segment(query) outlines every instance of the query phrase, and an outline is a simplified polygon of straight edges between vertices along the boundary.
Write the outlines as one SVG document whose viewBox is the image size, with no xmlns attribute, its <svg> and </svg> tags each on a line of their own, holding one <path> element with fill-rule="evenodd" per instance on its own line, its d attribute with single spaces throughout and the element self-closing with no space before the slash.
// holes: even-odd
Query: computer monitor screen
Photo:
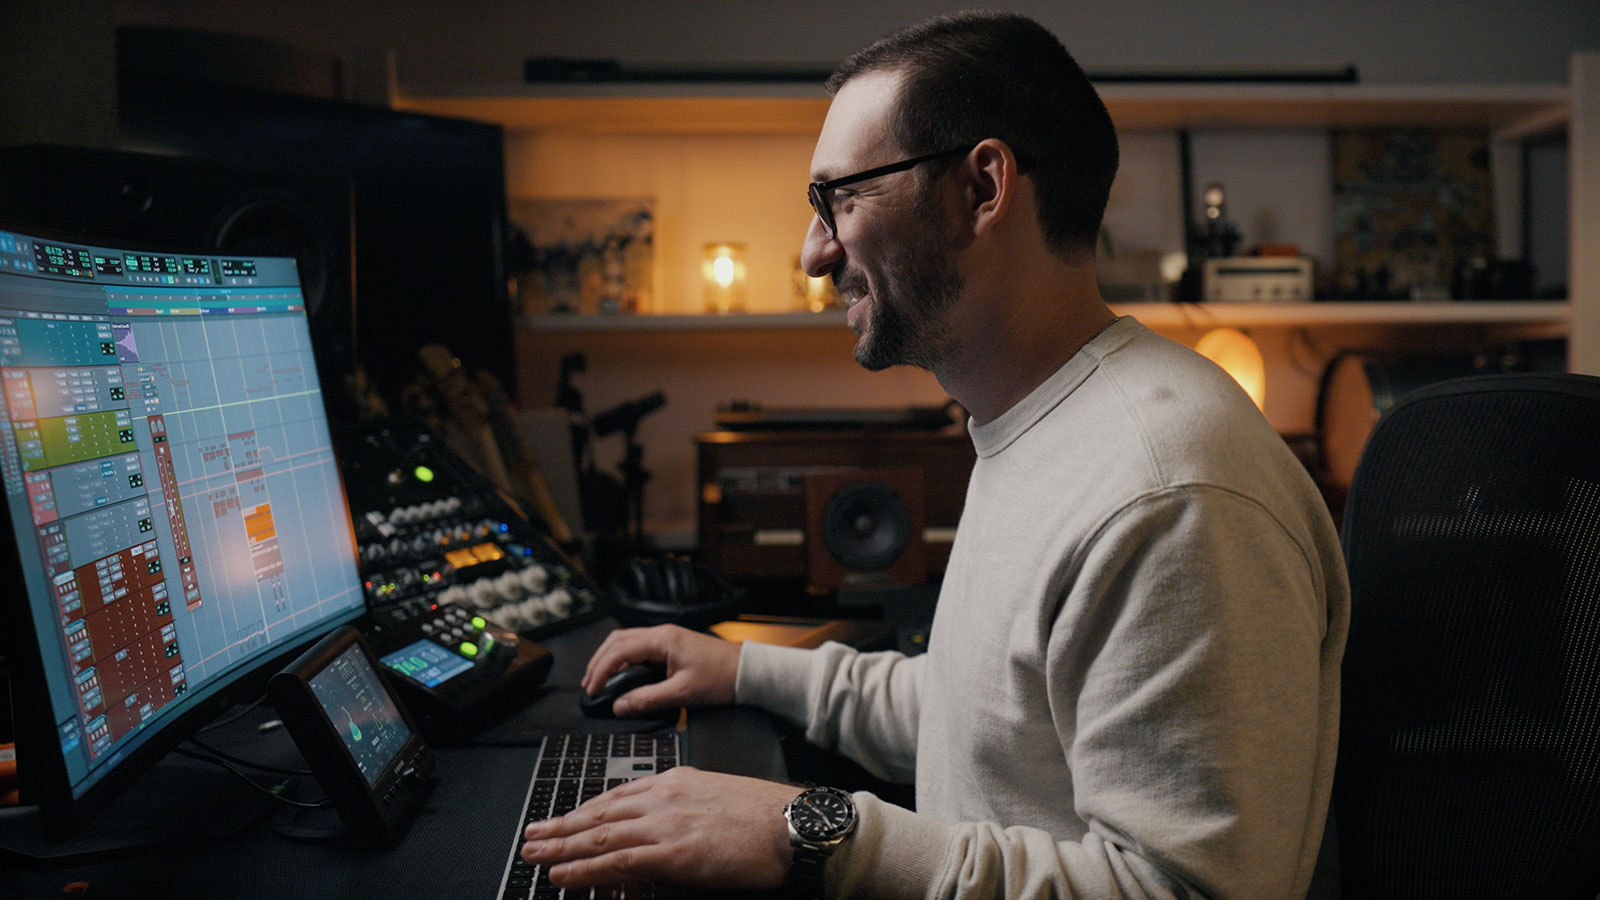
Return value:
<svg viewBox="0 0 1600 900">
<path fill-rule="evenodd" d="M 15 582 L 1 593 L 18 719 L 18 763 L 28 801 L 41 803 L 49 827 L 66 831 L 126 774 L 162 754 L 256 675 L 264 689 L 264 671 L 363 610 L 352 524 L 335 460 L 294 259 L 208 252 L 166 252 L 56 237 L 33 230 L 0 227 L 0 471 L 4 480 L 5 526 L 0 562 L 14 553 Z"/>
</svg>

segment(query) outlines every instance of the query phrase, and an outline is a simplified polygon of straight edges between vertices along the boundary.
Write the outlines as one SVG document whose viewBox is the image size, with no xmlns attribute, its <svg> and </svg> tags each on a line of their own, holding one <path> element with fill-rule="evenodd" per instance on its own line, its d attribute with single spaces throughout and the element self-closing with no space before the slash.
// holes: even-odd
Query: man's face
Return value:
<svg viewBox="0 0 1600 900">
<path fill-rule="evenodd" d="M 960 298 L 962 282 L 951 254 L 950 221 L 936 180 L 924 191 L 917 171 L 900 172 L 838 188 L 828 198 L 836 224 L 836 236 L 830 240 L 814 216 L 802 252 L 803 267 L 811 275 L 830 274 L 848 307 L 847 322 L 859 337 L 854 350 L 857 362 L 873 372 L 901 363 L 934 370 L 948 355 L 954 340 L 947 323 L 947 312 Z M 818 182 L 897 161 L 906 156 L 889 135 L 889 114 L 893 107 L 899 75 L 875 72 L 852 79 L 835 95 L 814 152 L 811 177 Z"/>
</svg>

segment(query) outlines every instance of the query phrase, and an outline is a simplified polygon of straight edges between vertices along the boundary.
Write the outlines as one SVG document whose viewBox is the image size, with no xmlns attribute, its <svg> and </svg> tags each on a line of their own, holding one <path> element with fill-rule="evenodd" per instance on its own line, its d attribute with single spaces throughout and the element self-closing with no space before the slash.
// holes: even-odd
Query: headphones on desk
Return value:
<svg viewBox="0 0 1600 900">
<path fill-rule="evenodd" d="M 736 617 L 739 593 L 714 570 L 679 557 L 668 556 L 659 558 L 634 558 L 625 563 L 611 581 L 606 604 L 608 613 L 624 625 L 632 627 L 672 624 L 703 630 L 712 624 Z"/>
</svg>

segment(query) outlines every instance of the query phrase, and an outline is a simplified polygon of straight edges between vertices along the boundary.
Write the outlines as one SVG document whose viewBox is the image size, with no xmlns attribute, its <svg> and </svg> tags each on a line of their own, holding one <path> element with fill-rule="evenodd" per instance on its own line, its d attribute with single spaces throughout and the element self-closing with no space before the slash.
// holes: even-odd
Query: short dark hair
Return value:
<svg viewBox="0 0 1600 900">
<path fill-rule="evenodd" d="M 1056 37 L 1032 19 L 1019 15 L 992 11 L 965 11 L 936 17 L 885 36 L 844 60 L 825 83 L 832 94 L 855 76 L 878 70 L 904 73 L 892 122 L 892 133 L 907 155 L 919 155 L 995 137 L 1011 147 L 1035 182 L 1041 229 L 1052 250 L 1061 255 L 1095 247 L 1118 160 L 1117 140 L 1110 116 L 1085 73 Z"/>
</svg>

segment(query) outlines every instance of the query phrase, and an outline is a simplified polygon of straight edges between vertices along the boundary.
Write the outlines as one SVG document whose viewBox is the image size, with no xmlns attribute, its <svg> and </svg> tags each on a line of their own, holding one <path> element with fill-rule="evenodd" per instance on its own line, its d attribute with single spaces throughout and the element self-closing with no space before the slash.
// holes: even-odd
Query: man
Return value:
<svg viewBox="0 0 1600 900">
<path fill-rule="evenodd" d="M 814 152 L 805 270 L 831 275 L 848 304 L 858 361 L 872 370 L 903 363 L 928 368 L 968 411 L 977 457 L 926 655 L 862 654 L 834 644 L 812 651 L 725 642 L 673 628 L 616 632 L 594 655 L 583 683 L 591 691 L 628 663 L 666 661 L 670 677 L 618 700 L 619 715 L 681 704 L 755 703 L 804 725 L 809 739 L 858 759 L 876 774 L 916 781 L 916 813 L 859 792 L 854 797 L 682 769 L 613 790 L 562 819 L 528 827 L 527 860 L 549 864 L 558 885 L 650 880 L 732 888 L 796 887 L 827 898 L 976 896 L 1288 898 L 1306 895 L 1327 810 L 1337 736 L 1338 684 L 1349 602 L 1336 532 L 1309 478 L 1241 390 L 1202 357 L 1110 312 L 1095 286 L 1093 248 L 1116 163 L 1115 135 L 1102 103 L 1060 42 L 1029 19 L 974 12 L 932 20 L 882 39 L 845 62 L 828 83 L 834 97 Z"/>
</svg>

